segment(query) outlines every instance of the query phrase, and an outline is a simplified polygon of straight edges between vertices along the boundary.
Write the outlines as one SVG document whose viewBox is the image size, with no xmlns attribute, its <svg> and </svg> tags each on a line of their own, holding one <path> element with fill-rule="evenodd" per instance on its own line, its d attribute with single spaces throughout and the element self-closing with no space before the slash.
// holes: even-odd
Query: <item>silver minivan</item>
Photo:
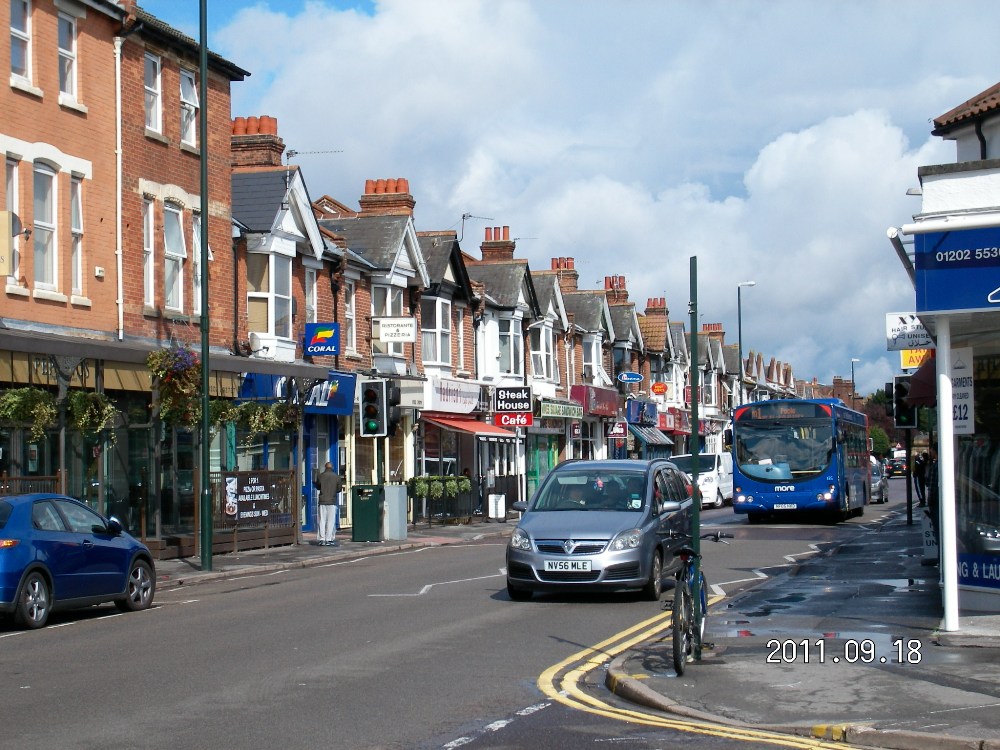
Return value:
<svg viewBox="0 0 1000 750">
<path fill-rule="evenodd" d="M 511 536 L 506 550 L 507 588 L 511 600 L 529 600 L 534 592 L 618 591 L 641 590 L 649 600 L 659 600 L 665 573 L 677 563 L 673 551 L 691 541 L 676 535 L 691 533 L 692 491 L 682 472 L 665 459 L 646 460 L 564 461 L 551 471 L 528 503 L 518 501 L 511 506 L 523 514 Z M 679 503 L 674 510 L 664 510 L 667 502 Z"/>
</svg>

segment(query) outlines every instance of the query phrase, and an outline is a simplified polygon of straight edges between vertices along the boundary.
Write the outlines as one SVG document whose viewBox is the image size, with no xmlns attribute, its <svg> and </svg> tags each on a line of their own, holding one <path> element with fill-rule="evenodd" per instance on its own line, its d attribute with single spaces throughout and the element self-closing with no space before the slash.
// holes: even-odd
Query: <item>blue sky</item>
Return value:
<svg viewBox="0 0 1000 750">
<path fill-rule="evenodd" d="M 728 343 L 737 341 L 737 283 L 757 281 L 742 293 L 743 347 L 791 364 L 798 379 L 850 377 L 853 357 L 859 392 L 871 393 L 899 371 L 899 355 L 885 351 L 885 314 L 913 309 L 914 292 L 886 238 L 886 228 L 909 222 L 921 206 L 906 190 L 917 185 L 917 166 L 954 162 L 954 144 L 931 136 L 931 120 L 997 82 L 1000 71 L 1000 47 L 981 42 L 981 29 L 1000 27 L 1000 4 L 992 0 L 959 0 L 946 6 L 926 0 L 386 0 L 363 2 L 208 0 L 209 47 L 252 74 L 233 86 L 233 116 L 273 115 L 314 199 L 326 194 L 355 207 L 367 179 L 406 177 L 416 200 L 416 229 L 464 231 L 463 248 L 476 255 L 486 226 L 510 226 L 518 251 L 536 269 L 549 268 L 551 257 L 575 257 L 581 288 L 603 288 L 605 276 L 623 275 L 640 311 L 650 297 L 666 297 L 672 319 L 688 321 L 689 257 L 697 256 L 700 322 L 724 324 Z M 194 37 L 198 35 L 198 0 L 147 0 L 141 7 Z"/>
</svg>

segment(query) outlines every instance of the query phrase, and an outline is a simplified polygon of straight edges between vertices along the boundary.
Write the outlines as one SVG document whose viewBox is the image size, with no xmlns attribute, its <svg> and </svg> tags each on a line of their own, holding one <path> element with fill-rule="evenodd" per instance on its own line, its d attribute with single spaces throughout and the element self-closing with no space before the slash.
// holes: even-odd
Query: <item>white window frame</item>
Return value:
<svg viewBox="0 0 1000 750">
<path fill-rule="evenodd" d="M 6 159 L 5 181 L 6 187 L 6 195 L 5 202 L 7 211 L 20 217 L 19 204 L 19 176 L 18 172 L 19 162 L 13 159 Z M 20 277 L 20 242 L 21 234 L 15 234 L 11 242 L 11 274 L 8 278 L 8 283 L 18 285 Z"/>
<path fill-rule="evenodd" d="M 155 306 L 155 205 L 152 199 L 144 197 L 142 210 L 143 232 L 143 283 L 144 305 L 151 308 Z"/>
<path fill-rule="evenodd" d="M 592 381 L 598 379 L 598 365 L 599 361 L 595 356 L 595 351 L 599 348 L 599 343 L 596 337 L 592 336 L 584 339 L 582 345 L 582 372 L 584 377 Z M 586 373 L 589 366 L 590 372 L 589 377 Z"/>
<path fill-rule="evenodd" d="M 183 313 L 184 305 L 184 261 L 187 257 L 184 229 L 183 209 L 167 202 L 164 206 L 163 239 L 164 243 L 164 309 Z M 175 233 L 171 236 L 172 226 Z"/>
<path fill-rule="evenodd" d="M 267 308 L 267 330 L 250 329 L 250 331 L 272 335 L 279 339 L 291 340 L 293 332 L 292 327 L 293 323 L 291 314 L 292 288 L 291 280 L 293 263 L 291 257 L 272 253 L 250 253 L 247 258 L 259 262 L 263 260 L 266 264 L 267 274 L 264 287 L 253 291 L 248 283 L 247 295 L 249 308 L 250 301 L 264 301 Z M 280 274 L 285 280 L 286 292 L 279 294 L 277 280 Z"/>
<path fill-rule="evenodd" d="M 523 334 L 520 320 L 515 318 L 499 318 L 499 349 L 498 366 L 500 375 L 522 376 L 524 363 L 523 348 Z"/>
<path fill-rule="evenodd" d="M 465 371 L 465 343 L 464 330 L 465 308 L 460 306 L 455 306 L 455 324 L 456 338 L 457 360 L 457 369 L 460 371 Z"/>
<path fill-rule="evenodd" d="M 77 52 L 78 48 L 77 19 L 69 14 L 59 12 L 58 17 L 57 41 L 59 65 L 59 85 L 60 97 L 67 99 L 74 102 L 77 100 Z M 69 34 L 69 47 L 64 47 L 62 43 L 62 33 L 64 24 L 68 24 Z"/>
<path fill-rule="evenodd" d="M 372 288 L 372 304 L 371 311 L 372 317 L 403 317 L 403 291 L 401 287 L 384 284 L 374 284 Z M 372 338 L 372 352 L 376 355 L 403 356 L 403 344 L 399 342 L 392 342 L 386 343 L 377 341 Z"/>
<path fill-rule="evenodd" d="M 439 298 L 429 298 L 421 301 L 421 351 L 422 361 L 427 364 L 450 366 L 452 361 L 451 354 L 451 304 L 450 300 Z M 431 311 L 430 317 L 424 314 Z"/>
<path fill-rule="evenodd" d="M 147 52 L 144 56 L 144 92 L 145 126 L 147 130 L 158 133 L 162 133 L 162 59 L 157 55 Z M 152 65 L 152 80 L 150 75 Z"/>
<path fill-rule="evenodd" d="M 305 318 L 305 322 L 310 323 L 317 323 L 317 273 L 316 269 L 310 268 L 305 268 L 304 284 Z"/>
<path fill-rule="evenodd" d="M 202 311 L 201 303 L 202 291 L 202 267 L 201 236 L 201 213 L 193 213 L 192 220 L 191 262 L 192 266 L 192 314 L 200 316 Z"/>
<path fill-rule="evenodd" d="M 10 31 L 11 41 L 11 77 L 31 83 L 32 77 L 31 13 L 32 9 L 30 0 L 12 0 L 11 5 Z M 24 64 L 22 70 L 15 70 L 14 65 L 14 46 L 22 46 L 24 53 Z M 14 25 L 14 12 L 15 6 L 20 6 L 24 12 L 24 24 L 23 28 Z"/>
<path fill-rule="evenodd" d="M 198 95 L 197 81 L 194 72 L 182 68 L 180 72 L 180 122 L 181 142 L 191 146 L 197 146 L 198 130 L 198 119 L 200 107 Z M 185 95 L 185 82 L 189 82 L 189 93 Z"/>
<path fill-rule="evenodd" d="M 345 322 L 342 334 L 345 351 L 352 353 L 357 353 L 356 333 L 357 329 L 356 320 L 356 297 L 357 285 L 355 281 L 350 279 L 345 281 L 344 286 L 344 316 Z"/>
<path fill-rule="evenodd" d="M 43 163 L 35 163 L 33 169 L 33 218 L 32 245 L 34 253 L 34 288 L 49 291 L 58 291 L 58 231 L 56 218 L 58 214 L 58 172 Z M 48 185 L 47 202 L 49 206 L 48 212 L 41 210 L 38 201 L 38 190 L 41 177 Z M 43 273 L 38 273 L 41 268 Z"/>
<path fill-rule="evenodd" d="M 555 353 L 555 343 L 554 332 L 550 321 L 546 320 L 545 322 L 530 329 L 531 353 L 532 372 L 534 377 L 543 380 L 552 381 L 557 379 L 557 359 Z"/>
<path fill-rule="evenodd" d="M 71 294 L 83 296 L 83 242 L 84 234 L 83 211 L 83 178 L 75 175 L 71 177 L 70 204 L 71 252 Z"/>
</svg>

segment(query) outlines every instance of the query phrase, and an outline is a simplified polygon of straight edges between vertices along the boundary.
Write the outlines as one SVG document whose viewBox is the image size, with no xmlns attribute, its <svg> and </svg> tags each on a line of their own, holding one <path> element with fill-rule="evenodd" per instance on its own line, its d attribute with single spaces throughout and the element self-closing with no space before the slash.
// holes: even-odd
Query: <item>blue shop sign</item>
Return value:
<svg viewBox="0 0 1000 750">
<path fill-rule="evenodd" d="M 626 421 L 630 424 L 641 424 L 656 425 L 658 420 L 657 413 L 657 408 L 654 402 L 635 399 L 630 399 L 626 401 Z"/>
<path fill-rule="evenodd" d="M 639 372 L 626 371 L 618 373 L 617 379 L 619 382 L 626 383 L 635 383 L 642 382 L 643 377 Z"/>
<path fill-rule="evenodd" d="M 326 380 L 314 386 L 309 395 L 304 406 L 305 413 L 316 414 L 349 415 L 353 413 L 354 408 L 356 375 L 330 371 Z"/>
<path fill-rule="evenodd" d="M 305 323 L 304 354 L 310 356 L 329 356 L 338 355 L 340 338 L 339 323 Z"/>
<path fill-rule="evenodd" d="M 240 387 L 238 399 L 242 401 L 254 401 L 264 403 L 272 403 L 286 399 L 288 377 L 281 375 L 251 372 L 244 374 Z"/>
<path fill-rule="evenodd" d="M 920 234 L 915 235 L 915 256 L 916 313 L 960 311 L 979 311 L 1000 310 L 1000 227 L 984 228 Z"/>
</svg>

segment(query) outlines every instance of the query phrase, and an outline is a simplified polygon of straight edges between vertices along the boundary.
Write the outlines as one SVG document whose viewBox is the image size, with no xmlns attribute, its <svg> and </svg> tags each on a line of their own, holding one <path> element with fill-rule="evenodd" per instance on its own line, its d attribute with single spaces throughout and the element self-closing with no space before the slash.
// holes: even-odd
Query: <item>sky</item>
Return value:
<svg viewBox="0 0 1000 750">
<path fill-rule="evenodd" d="M 698 324 L 723 323 L 727 343 L 736 343 L 741 320 L 743 349 L 790 364 L 797 379 L 827 382 L 854 374 L 859 394 L 871 394 L 901 371 L 899 354 L 886 351 L 885 314 L 914 310 L 914 290 L 886 236 L 887 227 L 909 223 L 919 210 L 917 167 L 955 162 L 955 144 L 931 135 L 932 120 L 1000 81 L 1000 46 L 983 42 L 982 29 L 1000 27 L 1000 4 L 993 0 L 679 0 L 207 0 L 208 47 L 252 74 L 232 87 L 232 116 L 273 115 L 314 200 L 325 194 L 355 208 L 367 179 L 404 177 L 414 197 L 416 230 L 456 230 L 466 251 L 477 257 L 486 227 L 505 226 L 532 270 L 550 269 L 552 257 L 574 257 L 581 289 L 603 288 L 606 276 L 623 276 L 640 313 L 650 297 L 665 297 L 671 318 L 690 326 L 691 258 L 696 258 Z M 198 39 L 199 0 L 144 0 L 143 9 Z"/>
</svg>

